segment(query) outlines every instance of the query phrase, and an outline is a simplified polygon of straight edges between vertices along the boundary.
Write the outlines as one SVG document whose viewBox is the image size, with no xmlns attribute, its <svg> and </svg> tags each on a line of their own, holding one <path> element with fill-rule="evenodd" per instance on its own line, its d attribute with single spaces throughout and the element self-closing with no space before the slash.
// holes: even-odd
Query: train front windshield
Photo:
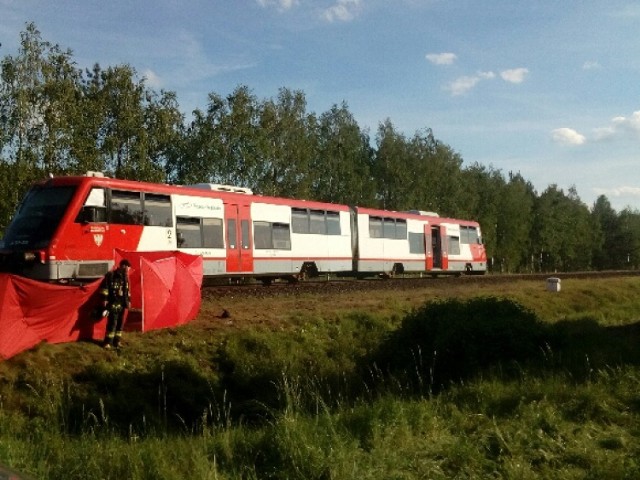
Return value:
<svg viewBox="0 0 640 480">
<path fill-rule="evenodd" d="M 44 248 L 48 245 L 66 210 L 75 190 L 76 186 L 60 186 L 56 187 L 38 186 L 30 190 L 21 204 L 15 216 L 6 230 L 3 241 L 5 249 L 15 250 Z"/>
</svg>

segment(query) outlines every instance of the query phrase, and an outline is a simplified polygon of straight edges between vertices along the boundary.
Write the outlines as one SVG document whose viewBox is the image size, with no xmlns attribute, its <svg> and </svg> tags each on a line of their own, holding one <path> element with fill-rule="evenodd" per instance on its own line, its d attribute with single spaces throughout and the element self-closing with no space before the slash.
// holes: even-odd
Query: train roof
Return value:
<svg viewBox="0 0 640 480">
<path fill-rule="evenodd" d="M 417 210 L 405 211 L 394 211 L 362 207 L 356 207 L 356 212 L 376 216 L 409 219 L 425 220 L 426 218 L 429 222 L 436 223 L 453 223 L 477 226 L 478 222 L 472 220 L 468 220 L 445 217 L 441 217 L 436 213 Z"/>
<path fill-rule="evenodd" d="M 250 189 L 226 185 L 204 184 L 187 185 L 156 183 L 133 180 L 119 179 L 109 177 L 92 172 L 86 175 L 52 177 L 36 183 L 38 185 L 53 186 L 89 184 L 107 188 L 138 191 L 171 195 L 186 195 L 202 197 L 217 198 L 240 203 L 244 202 L 257 203 L 261 202 L 279 205 L 286 205 L 301 208 L 320 209 L 340 211 L 348 211 L 350 206 L 339 204 L 310 200 L 301 200 L 290 198 L 254 194 Z"/>
<path fill-rule="evenodd" d="M 217 198 L 238 203 L 246 202 L 253 203 L 267 203 L 277 205 L 285 205 L 300 208 L 319 209 L 339 211 L 348 211 L 352 208 L 358 213 L 376 216 L 423 220 L 427 218 L 430 222 L 467 224 L 477 226 L 478 221 L 441 217 L 437 213 L 418 210 L 404 211 L 394 211 L 358 206 L 351 207 L 347 205 L 311 200 L 303 200 L 254 194 L 250 189 L 226 185 L 208 184 L 203 183 L 190 185 L 155 183 L 135 180 L 119 179 L 105 176 L 99 172 L 89 172 L 85 175 L 52 177 L 36 183 L 40 186 L 50 185 L 54 186 L 86 184 L 97 185 L 108 188 L 139 191 L 153 193 L 196 196 L 201 197 Z"/>
</svg>

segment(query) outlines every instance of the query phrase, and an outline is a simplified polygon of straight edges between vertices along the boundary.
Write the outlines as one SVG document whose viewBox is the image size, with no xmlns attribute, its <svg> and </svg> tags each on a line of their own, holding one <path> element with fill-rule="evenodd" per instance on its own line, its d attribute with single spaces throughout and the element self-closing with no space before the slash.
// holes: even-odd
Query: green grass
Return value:
<svg viewBox="0 0 640 480">
<path fill-rule="evenodd" d="M 638 322 L 640 280 L 617 279 L 609 281 L 566 280 L 559 295 L 542 291 L 525 282 L 512 285 L 497 296 L 484 290 L 457 298 L 445 296 L 412 309 L 390 314 L 359 311 L 351 305 L 343 312 L 292 314 L 277 328 L 228 329 L 209 333 L 197 324 L 135 337 L 121 355 L 106 355 L 92 344 L 42 345 L 0 365 L 0 463 L 41 479 L 264 479 L 407 479 L 438 478 L 555 479 L 640 479 L 640 328 Z"/>
</svg>

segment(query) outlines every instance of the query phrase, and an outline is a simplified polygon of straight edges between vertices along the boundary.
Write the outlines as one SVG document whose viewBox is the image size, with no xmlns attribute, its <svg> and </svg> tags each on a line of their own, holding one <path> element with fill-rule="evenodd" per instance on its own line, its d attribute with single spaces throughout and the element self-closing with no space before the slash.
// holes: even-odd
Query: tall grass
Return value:
<svg viewBox="0 0 640 480">
<path fill-rule="evenodd" d="M 86 432 L 78 436 L 60 436 L 49 430 L 12 442 L 14 454 L 38 461 L 27 464 L 36 478 L 92 479 L 97 478 L 167 479 L 188 478 L 200 479 L 281 478 L 295 479 L 478 478 L 638 478 L 638 411 L 627 409 L 637 398 L 639 379 L 636 369 L 620 368 L 597 373 L 590 382 L 575 383 L 566 374 L 550 375 L 546 378 L 521 378 L 508 381 L 492 378 L 454 385 L 437 397 L 408 398 L 383 393 L 374 401 L 357 403 L 347 408 L 335 409 L 319 408 L 314 416 L 298 403 L 301 393 L 296 385 L 280 385 L 289 403 L 261 426 L 208 424 L 199 434 L 151 435 L 135 438 Z"/>
</svg>

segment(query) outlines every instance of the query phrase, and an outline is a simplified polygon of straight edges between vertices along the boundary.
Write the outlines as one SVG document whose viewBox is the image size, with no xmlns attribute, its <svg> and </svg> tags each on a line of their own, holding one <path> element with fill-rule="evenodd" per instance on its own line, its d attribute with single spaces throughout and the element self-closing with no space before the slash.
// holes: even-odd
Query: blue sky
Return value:
<svg viewBox="0 0 640 480">
<path fill-rule="evenodd" d="M 134 67 L 151 88 L 176 91 L 180 106 L 188 116 L 193 109 L 206 107 L 208 93 L 229 94 L 239 85 L 247 85 L 260 99 L 276 97 L 280 87 L 304 91 L 310 112 L 320 114 L 345 101 L 361 127 L 375 136 L 379 123 L 388 118 L 407 136 L 431 127 L 436 137 L 460 153 L 467 167 L 475 162 L 507 172 L 519 172 L 541 192 L 553 183 L 566 190 L 573 185 L 589 207 L 601 193 L 607 196 L 615 209 L 640 209 L 640 8 L 638 0 L 482 0 L 150 0 L 70 1 L 0 0 L 0 57 L 17 54 L 19 34 L 33 20 L 46 40 L 72 50 L 78 66 L 87 68 L 97 62 L 103 67 L 126 63 Z"/>
</svg>

